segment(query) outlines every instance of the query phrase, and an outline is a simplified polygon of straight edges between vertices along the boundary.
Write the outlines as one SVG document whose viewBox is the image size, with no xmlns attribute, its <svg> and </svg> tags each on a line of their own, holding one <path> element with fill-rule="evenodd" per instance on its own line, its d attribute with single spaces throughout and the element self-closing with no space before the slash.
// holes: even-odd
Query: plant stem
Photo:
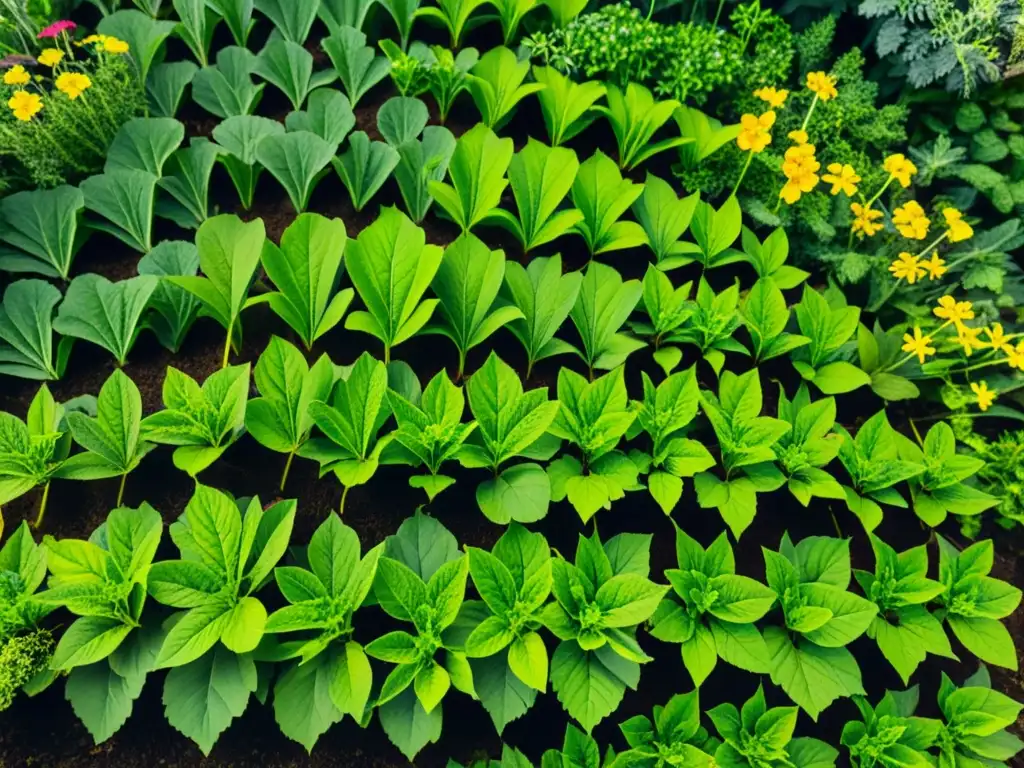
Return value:
<svg viewBox="0 0 1024 768">
<path fill-rule="evenodd" d="M 127 472 L 123 474 L 122 473 L 116 501 L 116 507 L 121 507 L 128 473 Z"/>
<path fill-rule="evenodd" d="M 227 368 L 229 361 L 231 346 L 231 337 L 234 324 L 232 321 L 227 330 L 225 345 L 223 351 L 221 368 Z"/>
<path fill-rule="evenodd" d="M 712 27 L 717 27 L 724 4 L 724 0 L 719 0 L 719 1 L 714 19 L 712 23 Z"/>
<path fill-rule="evenodd" d="M 45 514 L 50 486 L 49 480 L 44 486 L 36 519 L 33 525 L 34 529 L 39 529 L 44 521 Z"/>
<path fill-rule="evenodd" d="M 753 151 L 747 152 L 747 158 L 739 176 L 731 193 L 730 197 L 736 197 L 738 190 L 745 175 L 750 166 L 753 156 Z"/>
<path fill-rule="evenodd" d="M 343 486 L 343 491 L 340 504 L 339 513 L 341 515 L 345 514 L 344 513 L 345 502 L 350 488 L 349 486 Z"/>
<path fill-rule="evenodd" d="M 296 452 L 293 450 L 288 453 L 287 458 L 280 481 L 279 490 L 283 492 L 285 487 L 290 468 Z"/>
</svg>

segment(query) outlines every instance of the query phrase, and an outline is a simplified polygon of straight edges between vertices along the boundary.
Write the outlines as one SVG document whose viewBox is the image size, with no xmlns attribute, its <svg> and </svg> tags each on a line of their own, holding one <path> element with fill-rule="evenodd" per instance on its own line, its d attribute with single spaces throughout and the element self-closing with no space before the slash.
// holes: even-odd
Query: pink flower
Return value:
<svg viewBox="0 0 1024 768">
<path fill-rule="evenodd" d="M 77 28 L 77 24 L 69 20 L 60 20 L 50 25 L 45 28 L 37 35 L 37 39 L 55 38 L 64 32 L 72 32 Z"/>
</svg>

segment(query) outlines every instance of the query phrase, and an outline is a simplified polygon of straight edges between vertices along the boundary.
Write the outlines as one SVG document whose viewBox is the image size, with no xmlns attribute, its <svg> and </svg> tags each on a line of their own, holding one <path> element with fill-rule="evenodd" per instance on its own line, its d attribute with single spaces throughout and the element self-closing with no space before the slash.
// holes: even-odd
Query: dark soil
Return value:
<svg viewBox="0 0 1024 768">
<path fill-rule="evenodd" d="M 34 699 L 21 698 L 0 717 L 0 767 L 111 768 L 202 766 L 289 768 L 296 766 L 398 767 L 407 763 L 376 723 L 361 731 L 349 718 L 329 730 L 310 755 L 279 733 L 271 707 L 253 702 L 223 735 L 209 759 L 165 721 L 160 700 L 163 673 L 153 673 L 128 722 L 110 741 L 96 747 L 64 699 L 60 683 Z M 538 763 L 543 750 L 560 745 L 568 717 L 550 690 L 524 718 L 509 725 L 500 738 L 481 705 L 457 693 L 446 698 L 444 736 L 416 757 L 417 766 L 444 766 L 450 757 L 465 764 L 477 757 L 500 755 L 502 738 Z M 817 501 L 805 510 L 785 490 L 760 497 L 758 517 L 736 546 L 738 567 L 749 575 L 763 578 L 762 546 L 776 549 L 785 530 L 796 540 L 809 535 L 853 535 L 854 567 L 873 570 L 872 554 L 857 520 L 839 503 Z M 168 364 L 202 380 L 219 367 L 224 331 L 210 319 L 199 319 L 178 354 L 171 355 L 148 333 L 140 337 L 125 370 L 141 389 L 146 414 L 161 408 L 160 387 Z M 409 469 L 384 467 L 367 485 L 350 490 L 343 519 L 358 532 L 365 550 L 391 534 L 424 501 L 422 493 L 408 486 Z M 621 708 L 594 731 L 599 744 L 625 748 L 616 725 L 692 687 L 676 647 L 664 645 L 641 633 L 641 642 L 655 660 L 644 668 L 639 691 L 627 693 Z M 265 502 L 275 499 L 284 459 L 245 436 L 200 477 L 203 483 L 243 496 L 258 494 Z M 115 504 L 117 480 L 85 483 L 54 482 L 43 532 L 59 537 L 87 537 Z M 673 527 L 646 492 L 633 493 L 596 517 L 603 539 L 622 531 L 652 533 L 652 577 L 663 582 L 662 570 L 675 566 Z M 157 448 L 127 480 L 125 504 L 151 503 L 169 523 L 181 514 L 192 492 L 192 480 L 172 466 L 170 448 Z M 490 548 L 503 531 L 481 516 L 473 492 L 482 477 L 454 466 L 444 468 L 459 481 L 428 508 L 463 544 Z M 300 460 L 294 463 L 284 495 L 299 501 L 294 540 L 302 544 L 341 500 L 341 486 L 331 477 L 318 480 L 316 464 Z M 277 241 L 296 214 L 269 172 L 262 176 L 253 209 L 242 212 L 227 174 L 217 168 L 211 194 L 212 210 L 264 220 L 268 236 Z M 343 219 L 351 238 L 374 220 L 378 205 L 396 205 L 401 198 L 392 179 L 364 212 L 354 211 L 345 188 L 332 172 L 318 184 L 310 210 Z M 107 353 L 81 341 L 74 350 L 66 377 L 50 386 L 59 401 L 98 390 L 114 368 Z M 102 233 L 93 232 L 75 267 L 119 280 L 135 274 L 139 255 Z M 396 350 L 396 357 L 409 362 L 424 383 L 444 366 L 454 376 L 457 360 L 454 347 L 440 336 L 411 339 Z M 702 689 L 702 708 L 745 700 L 758 686 L 755 677 L 721 663 Z M 262 305 L 246 312 L 244 346 L 231 362 L 254 362 L 273 333 L 295 341 L 292 332 Z M 902 683 L 871 641 L 863 637 L 853 644 L 871 701 Z M 976 669 L 971 655 L 964 650 L 962 665 L 929 657 L 914 676 L 922 689 L 920 714 L 931 716 L 942 670 L 958 682 Z M 535 526 L 559 552 L 572 553 L 579 533 L 590 533 L 567 502 L 553 505 L 547 518 Z M 673 519 L 706 546 L 725 528 L 716 511 L 699 509 L 690 482 Z M 380 356 L 375 339 L 338 328 L 319 343 L 310 358 L 326 353 L 338 364 L 351 363 L 366 348 Z M 996 529 L 983 532 L 996 540 L 996 575 L 1024 588 L 1020 537 Z M 900 550 L 932 540 L 910 511 L 889 511 L 879 535 Z M 817 736 L 837 745 L 843 723 L 858 715 L 852 701 L 840 700 L 823 713 L 817 725 L 801 714 L 798 734 Z M 469 355 L 467 371 L 475 371 L 492 348 L 521 372 L 525 366 L 521 349 L 510 334 L 501 332 Z M 520 147 L 528 136 L 545 137 L 536 100 L 528 99 L 502 135 L 513 136 Z M 781 360 L 764 366 L 766 412 L 773 413 L 780 380 L 791 397 L 797 384 L 793 369 Z M 839 420 L 851 429 L 880 407 L 874 396 L 855 393 L 839 396 Z M 4 378 L 0 408 L 23 417 L 36 385 Z M 625 251 L 601 257 L 630 278 L 641 278 L 649 259 L 644 251 Z M 584 157 L 598 147 L 613 155 L 615 143 L 603 124 L 597 124 L 571 144 Z M 578 359 L 563 357 L 539 363 L 528 386 L 555 386 L 559 366 L 569 365 L 585 373 Z M 40 495 L 34 491 L 4 508 L 8 532 L 34 515 Z M 374 117 L 380 104 L 391 95 L 382 85 L 357 109 L 357 126 L 375 138 Z M 640 372 L 659 373 L 648 349 L 632 356 L 626 379 L 633 396 L 640 391 Z M 581 239 L 567 236 L 559 241 L 567 270 L 583 267 L 589 259 Z M 1024 699 L 1024 680 L 1019 673 L 992 669 L 996 687 L 1017 699 Z M 425 223 L 428 242 L 446 245 L 458 234 L 454 227 L 431 214 Z M 464 94 L 448 123 L 457 135 L 475 122 L 476 115 Z M 190 136 L 207 135 L 215 123 L 193 106 L 183 112 Z M 504 247 L 509 258 L 523 259 L 516 246 L 495 229 L 477 232 L 492 247 Z M 269 85 L 260 113 L 281 120 L 287 111 Z M 714 374 L 689 347 L 682 366 L 697 364 L 703 386 L 715 387 Z M 156 239 L 191 239 L 192 234 L 157 219 Z M 717 291 L 729 285 L 746 267 L 708 275 Z M 1019 612 L 1007 621 L 1019 649 L 1024 649 L 1024 616 Z M 371 638 L 379 617 L 359 615 L 357 639 Z M 654 158 L 647 170 L 670 180 L 669 155 Z M 764 679 L 772 704 L 788 703 L 784 694 Z M 673 272 L 675 280 L 697 280 L 697 270 Z M 158 558 L 177 555 L 166 536 Z M 964 547 L 954 526 L 941 532 Z M 729 367 L 739 371 L 746 363 L 730 355 Z M 909 411 L 892 415 L 896 424 L 915 414 Z"/>
</svg>

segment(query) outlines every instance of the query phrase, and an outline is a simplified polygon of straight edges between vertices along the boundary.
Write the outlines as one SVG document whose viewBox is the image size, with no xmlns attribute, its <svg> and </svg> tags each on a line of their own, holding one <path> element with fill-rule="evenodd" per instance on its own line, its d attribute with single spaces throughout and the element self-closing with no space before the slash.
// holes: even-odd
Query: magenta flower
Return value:
<svg viewBox="0 0 1024 768">
<path fill-rule="evenodd" d="M 77 27 L 75 22 L 68 20 L 60 20 L 50 25 L 45 28 L 37 35 L 37 39 L 55 38 L 64 32 L 73 32 Z"/>
</svg>

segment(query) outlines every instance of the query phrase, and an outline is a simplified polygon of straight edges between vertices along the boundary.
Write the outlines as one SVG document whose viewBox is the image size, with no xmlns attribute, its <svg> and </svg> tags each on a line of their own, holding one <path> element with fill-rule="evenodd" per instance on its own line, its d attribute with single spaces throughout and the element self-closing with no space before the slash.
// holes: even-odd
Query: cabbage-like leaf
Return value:
<svg viewBox="0 0 1024 768">
<path fill-rule="evenodd" d="M 115 170 L 87 178 L 80 185 L 87 209 L 100 215 L 103 219 L 90 221 L 91 226 L 114 236 L 134 249 L 145 253 L 152 249 L 151 235 L 157 177 L 150 173 L 140 170 Z"/>
<path fill-rule="evenodd" d="M 273 134 L 261 140 L 256 149 L 256 158 L 283 186 L 297 214 L 306 209 L 315 184 L 327 173 L 327 166 L 334 156 L 334 147 L 316 134 L 304 131 L 297 132 Z"/>
<path fill-rule="evenodd" d="M 291 103 L 294 110 L 300 110 L 308 95 L 315 89 L 332 82 L 336 77 L 336 73 L 332 70 L 313 71 L 313 57 L 307 50 L 297 43 L 288 40 L 274 39 L 269 42 L 257 56 L 253 72 L 272 84 L 284 93 Z"/>
<path fill-rule="evenodd" d="M 267 118 L 249 115 L 238 115 L 226 119 L 213 129 L 214 140 L 227 151 L 221 154 L 220 158 L 228 172 L 238 192 L 241 204 L 247 210 L 251 207 L 257 182 L 264 167 L 257 161 L 256 149 L 263 140 L 269 136 L 281 135 L 286 131 L 279 122 Z"/>
<path fill-rule="evenodd" d="M 195 296 L 167 280 L 162 279 L 150 298 L 148 315 L 144 321 L 146 327 L 153 331 L 161 344 L 172 352 L 178 351 L 187 333 L 197 317 L 201 303 Z M 138 270 L 141 275 L 153 275 L 158 277 L 177 276 L 195 276 L 199 268 L 199 257 L 197 248 L 193 243 L 181 241 L 163 241 L 139 261 Z"/>
<path fill-rule="evenodd" d="M 63 185 L 49 190 L 43 189 L 19 192 L 0 199 L 0 241 L 4 244 L 0 251 L 0 269 L 10 272 L 29 272 L 67 280 L 75 257 L 86 237 L 87 230 L 79 234 L 78 225 L 85 202 L 83 193 L 74 187 Z"/>
<path fill-rule="evenodd" d="M 157 215 L 170 219 L 185 229 L 197 229 L 208 216 L 209 206 L 209 188 L 213 169 L 222 152 L 221 147 L 202 137 L 193 138 L 190 147 L 178 149 L 167 162 L 167 174 L 158 181 L 158 186 L 169 194 L 172 199 L 158 198 L 155 210 Z"/>
<path fill-rule="evenodd" d="M 320 3 L 319 0 L 255 0 L 255 8 L 270 19 L 273 23 L 275 29 L 286 41 L 300 45 L 304 44 L 309 36 L 312 25 L 316 18 Z"/>
<path fill-rule="evenodd" d="M 355 210 L 361 211 L 379 190 L 399 162 L 399 154 L 394 148 L 383 142 L 371 141 L 364 131 L 355 131 L 349 138 L 349 149 L 341 155 L 332 159 L 333 166 L 349 193 Z"/>
<path fill-rule="evenodd" d="M 218 52 L 215 66 L 207 66 L 200 69 L 192 78 L 192 97 L 197 104 L 207 111 L 221 118 L 250 114 L 254 112 L 260 100 L 265 84 L 255 84 L 250 75 L 255 66 L 256 55 L 244 48 L 230 45 Z"/>
<path fill-rule="evenodd" d="M 146 84 L 150 113 L 157 117 L 175 117 L 180 106 L 186 89 L 191 83 L 199 68 L 191 60 L 157 64 L 150 72 Z"/>
<path fill-rule="evenodd" d="M 353 108 L 369 90 L 387 76 L 391 66 L 386 56 L 376 54 L 373 48 L 366 45 L 366 35 L 357 29 L 350 26 L 343 26 L 332 32 L 330 37 L 323 39 L 321 43 L 341 81 L 342 85 Z"/>
<path fill-rule="evenodd" d="M 117 10 L 99 21 L 96 30 L 99 34 L 113 36 L 128 43 L 130 61 L 138 72 L 140 82 L 145 83 L 151 67 L 161 62 L 164 55 L 164 41 L 175 29 L 175 22 L 158 20 L 137 10 Z"/>
<path fill-rule="evenodd" d="M 34 279 L 13 281 L 5 290 L 0 308 L 0 374 L 36 380 L 57 380 L 63 375 L 74 339 L 70 337 L 62 338 L 57 345 L 55 358 L 53 339 L 53 316 L 55 308 L 62 298 L 59 290 L 45 281 Z"/>
<path fill-rule="evenodd" d="M 315 134 L 334 147 L 335 152 L 355 125 L 355 117 L 348 99 L 342 92 L 333 89 L 321 88 L 310 93 L 305 111 L 293 111 L 285 119 L 286 128 L 290 131 L 307 131 Z"/>
<path fill-rule="evenodd" d="M 508 184 L 505 174 L 511 161 L 514 148 L 511 138 L 499 139 L 493 130 L 482 124 L 478 124 L 458 138 L 448 171 L 451 184 L 435 181 L 428 182 L 429 191 L 464 233 L 483 220 L 500 202 L 503 191 Z"/>
<path fill-rule="evenodd" d="M 139 170 L 148 172 L 158 178 L 162 176 L 164 164 L 180 145 L 185 136 L 185 126 L 173 118 L 153 118 L 134 118 L 122 125 L 107 151 L 107 158 L 104 168 L 106 172 L 121 170 Z"/>
</svg>

